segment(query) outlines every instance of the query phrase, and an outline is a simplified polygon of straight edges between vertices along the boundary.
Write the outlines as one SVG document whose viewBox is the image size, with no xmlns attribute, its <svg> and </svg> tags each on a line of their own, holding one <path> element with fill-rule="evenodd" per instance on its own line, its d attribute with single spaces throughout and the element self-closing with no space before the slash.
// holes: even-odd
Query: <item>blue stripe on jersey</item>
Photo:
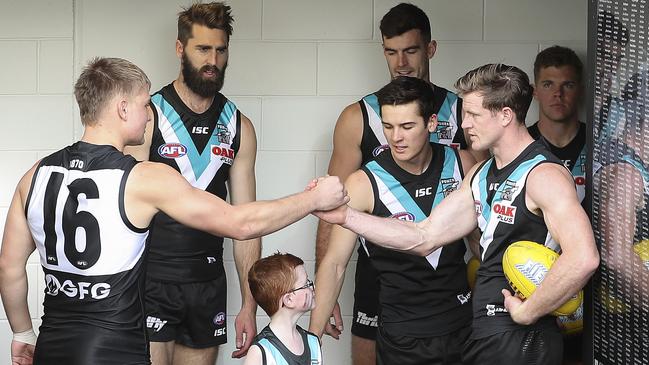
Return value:
<svg viewBox="0 0 649 365">
<path fill-rule="evenodd" d="M 408 212 L 415 216 L 415 223 L 424 220 L 427 216 L 421 209 L 403 186 L 388 172 L 374 160 L 366 164 L 366 167 L 380 178 L 395 196 Z"/>
<path fill-rule="evenodd" d="M 487 199 L 488 194 L 487 187 L 487 175 L 490 168 L 494 160 L 493 158 L 486 162 L 478 173 L 478 183 L 479 189 L 481 208 L 481 214 L 488 225 L 491 210 L 491 206 Z"/>
<path fill-rule="evenodd" d="M 452 106 L 457 102 L 458 96 L 448 91 L 443 104 L 437 114 L 439 120 L 443 121 L 447 121 L 451 119 L 452 115 Z"/>
<path fill-rule="evenodd" d="M 446 96 L 442 105 L 437 113 L 438 121 L 447 122 L 454 119 L 452 114 L 453 110 L 452 109 L 453 105 L 457 102 L 458 96 L 450 92 L 447 92 Z M 446 125 L 438 124 L 435 132 L 430 134 L 430 141 L 433 142 L 440 143 L 439 134 L 450 127 L 446 126 Z"/>
<path fill-rule="evenodd" d="M 229 100 L 228 99 L 225 105 L 224 105 L 221 113 L 219 116 L 219 120 L 223 125 L 227 127 L 232 119 L 233 116 L 236 111 L 237 110 L 235 105 Z"/>
<path fill-rule="evenodd" d="M 281 365 L 286 364 L 286 361 L 285 361 L 283 356 L 279 350 L 268 340 L 264 338 L 264 339 L 259 340 L 259 345 L 260 345 L 265 349 L 271 352 L 271 356 L 275 361 L 277 365 Z"/>
<path fill-rule="evenodd" d="M 540 162 L 546 160 L 546 159 L 543 155 L 539 154 L 533 158 L 522 163 L 510 174 L 506 180 L 516 181 L 517 182 L 533 167 Z M 499 187 L 496 192 L 492 201 L 500 201 L 504 189 L 503 189 L 506 184 L 502 183 Z"/>
<path fill-rule="evenodd" d="M 371 108 L 375 111 L 378 116 L 381 116 L 380 107 L 377 96 L 375 94 L 366 95 L 363 99 L 367 104 L 371 106 Z"/>
<path fill-rule="evenodd" d="M 321 364 L 321 360 L 319 355 L 320 353 L 320 344 L 316 336 L 311 335 L 307 335 L 307 339 L 308 345 L 310 349 L 311 359 L 312 360 L 311 364 Z M 313 361 L 318 359 L 318 362 Z"/>
<path fill-rule="evenodd" d="M 199 153 L 194 143 L 181 118 L 170 103 L 163 98 L 161 94 L 156 94 L 150 99 L 159 106 L 164 116 L 170 123 L 178 139 L 187 149 L 187 155 L 191 164 L 196 179 L 199 179 L 211 161 L 211 146 L 220 144 L 217 137 L 218 132 L 218 128 L 215 128 L 204 148 L 202 152 Z M 236 109 L 232 102 L 227 101 L 219 117 L 219 122 L 227 127 Z"/>
<path fill-rule="evenodd" d="M 447 147 L 445 147 L 445 158 L 443 167 L 440 176 L 440 180 L 445 178 L 451 177 L 455 177 L 455 168 L 457 164 L 457 159 L 454 151 Z M 437 206 L 445 197 L 444 190 L 444 184 L 439 181 L 438 184 L 437 190 L 433 204 L 433 207 Z"/>
</svg>

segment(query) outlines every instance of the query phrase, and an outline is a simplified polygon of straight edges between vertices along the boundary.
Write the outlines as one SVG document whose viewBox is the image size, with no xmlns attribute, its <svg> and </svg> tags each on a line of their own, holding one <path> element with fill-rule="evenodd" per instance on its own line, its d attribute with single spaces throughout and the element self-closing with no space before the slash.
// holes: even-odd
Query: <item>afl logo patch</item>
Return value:
<svg viewBox="0 0 649 365">
<path fill-rule="evenodd" d="M 373 156 L 375 157 L 381 153 L 382 152 L 389 149 L 389 145 L 385 144 L 380 146 L 379 146 L 374 149 L 372 153 Z"/>
<path fill-rule="evenodd" d="M 413 222 L 415 219 L 414 215 L 408 212 L 398 212 L 400 213 L 396 213 L 390 216 L 390 218 L 394 218 L 399 219 L 405 221 Z"/>
<path fill-rule="evenodd" d="M 213 323 L 218 326 L 222 325 L 225 321 L 225 313 L 223 312 L 219 312 L 213 319 Z"/>
<path fill-rule="evenodd" d="M 185 156 L 187 152 L 187 148 L 183 144 L 177 143 L 166 143 L 168 144 L 161 145 L 158 149 L 158 153 L 161 157 L 169 159 L 173 159 Z"/>
</svg>

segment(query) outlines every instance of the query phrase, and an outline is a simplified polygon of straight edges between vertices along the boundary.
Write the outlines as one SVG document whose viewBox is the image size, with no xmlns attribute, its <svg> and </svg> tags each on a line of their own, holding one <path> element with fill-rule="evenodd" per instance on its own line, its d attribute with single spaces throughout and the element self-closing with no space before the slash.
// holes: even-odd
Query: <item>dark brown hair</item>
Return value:
<svg viewBox="0 0 649 365">
<path fill-rule="evenodd" d="M 220 29 L 226 32 L 229 38 L 233 32 L 231 11 L 231 7 L 221 2 L 214 2 L 210 3 L 202 4 L 197 3 L 185 8 L 178 15 L 178 33 L 177 38 L 183 45 L 187 44 L 188 39 L 192 37 L 192 26 L 195 24 L 205 26 L 211 29 Z"/>
</svg>

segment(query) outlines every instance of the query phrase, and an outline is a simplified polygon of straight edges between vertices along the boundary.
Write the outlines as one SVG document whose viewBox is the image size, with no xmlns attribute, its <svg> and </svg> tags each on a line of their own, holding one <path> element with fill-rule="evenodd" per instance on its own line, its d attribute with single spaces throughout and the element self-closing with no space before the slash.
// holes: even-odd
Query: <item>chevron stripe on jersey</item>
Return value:
<svg viewBox="0 0 649 365">
<path fill-rule="evenodd" d="M 370 161 L 366 166 L 374 176 L 379 191 L 378 193 L 381 198 L 381 200 L 393 215 L 403 212 L 408 212 L 414 215 L 414 221 L 417 222 L 423 221 L 427 216 L 421 209 L 410 195 L 397 180 L 374 161 Z M 438 265 L 440 256 L 443 248 L 440 247 L 425 257 L 435 270 Z"/>
<path fill-rule="evenodd" d="M 159 94 L 155 94 L 152 98 L 153 105 L 158 109 L 159 121 L 159 128 L 165 143 L 180 143 L 186 147 L 186 155 L 174 158 L 181 173 L 192 186 L 205 190 L 223 164 L 228 162 L 228 157 L 213 154 L 212 147 L 227 144 L 219 140 L 220 130 L 216 127 L 202 151 L 198 151 L 182 120 L 172 105 Z M 230 136 L 234 136 L 236 132 L 236 107 L 229 99 L 224 106 L 217 123 L 225 127 Z"/>
<path fill-rule="evenodd" d="M 473 190 L 479 192 L 473 196 L 480 196 L 476 201 L 482 202 L 481 212 L 479 215 L 479 228 L 483 232 L 480 241 L 480 245 L 482 248 L 482 260 L 485 260 L 494 237 L 494 232 L 499 225 L 504 224 L 515 224 L 515 216 L 504 211 L 515 209 L 511 204 L 518 196 L 524 190 L 522 186 L 526 180 L 531 169 L 546 159 L 543 155 L 538 155 L 533 158 L 522 163 L 518 166 L 496 190 L 490 202 L 487 198 L 487 182 L 486 175 L 493 162 L 493 157 L 481 168 L 477 174 L 479 178 L 474 180 Z M 552 249 L 558 250 L 558 244 L 556 244 L 548 232 L 546 237 L 545 244 Z M 495 209 L 503 213 L 494 212 Z"/>
<path fill-rule="evenodd" d="M 394 215 L 404 212 L 412 213 L 415 222 L 420 222 L 427 218 L 427 214 L 423 212 L 419 206 L 414 200 L 410 194 L 394 176 L 388 172 L 375 161 L 370 161 L 366 166 L 373 176 L 378 188 L 378 195 L 383 203 L 390 212 Z M 445 159 L 442 171 L 441 176 L 453 176 L 446 184 L 443 178 L 438 184 L 432 207 L 438 205 L 444 197 L 457 188 L 459 183 L 462 179 L 461 171 L 459 171 L 459 164 L 454 153 L 449 153 L 449 157 Z M 437 269 L 440 257 L 443 247 L 440 247 L 425 257 L 433 268 Z"/>
</svg>

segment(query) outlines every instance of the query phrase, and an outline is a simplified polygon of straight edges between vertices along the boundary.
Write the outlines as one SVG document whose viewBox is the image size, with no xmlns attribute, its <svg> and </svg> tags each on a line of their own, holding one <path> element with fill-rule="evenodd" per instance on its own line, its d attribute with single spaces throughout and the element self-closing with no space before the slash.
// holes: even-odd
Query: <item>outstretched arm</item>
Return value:
<svg viewBox="0 0 649 365">
<path fill-rule="evenodd" d="M 192 187 L 178 172 L 163 164 L 143 162 L 136 165 L 129 175 L 125 190 L 126 212 L 130 220 L 138 227 L 147 227 L 156 212 L 163 211 L 176 221 L 196 229 L 200 229 L 215 235 L 244 240 L 269 234 L 299 220 L 314 210 L 331 209 L 347 202 L 348 198 L 341 182 L 335 177 L 320 178 L 317 185 L 314 189 L 302 192 L 280 199 L 268 201 L 259 201 L 233 206 L 212 194 Z"/>
<path fill-rule="evenodd" d="M 239 358 L 245 355 L 256 333 L 256 313 L 257 305 L 250 291 L 247 278 L 250 267 L 261 257 L 261 238 L 242 241 L 234 239 L 233 250 L 235 265 L 237 270 L 242 301 L 242 306 L 235 320 L 236 344 L 237 351 L 232 352 L 232 358 Z M 247 117 L 241 115 L 241 145 L 230 170 L 229 186 L 231 194 L 231 201 L 233 205 L 245 204 L 256 200 L 255 168 L 256 148 L 256 139 L 253 125 Z"/>
<path fill-rule="evenodd" d="M 429 217 L 421 222 L 416 223 L 393 219 L 375 217 L 345 206 L 329 212 L 315 212 L 320 218 L 342 226 L 381 246 L 397 250 L 410 252 L 419 255 L 426 256 L 436 249 L 444 245 L 467 235 L 477 227 L 477 222 L 473 198 L 470 186 L 470 180 L 476 168 L 474 167 L 467 176 L 458 190 L 452 193 L 433 209 Z"/>
<path fill-rule="evenodd" d="M 24 210 L 26 198 L 35 168 L 32 168 L 20 181 L 13 197 L 7 216 L 0 254 L 0 292 L 9 323 L 14 334 L 14 338 L 11 345 L 12 364 L 31 364 L 36 340 L 33 330 L 27 302 L 28 284 L 26 269 L 26 264 L 30 254 L 34 251 L 35 247 L 28 225 Z"/>
<path fill-rule="evenodd" d="M 502 290 L 505 297 L 505 305 L 514 321 L 526 325 L 534 323 L 540 318 L 556 309 L 581 290 L 598 266 L 599 259 L 590 222 L 578 200 L 573 180 L 568 171 L 561 166 L 547 163 L 534 168 L 528 176 L 526 187 L 526 204 L 531 211 L 541 214 L 552 237 L 560 244 L 562 252 L 536 291 L 524 302 L 510 294 L 507 290 Z M 547 187 L 551 181 L 552 192 L 548 193 Z"/>
</svg>

